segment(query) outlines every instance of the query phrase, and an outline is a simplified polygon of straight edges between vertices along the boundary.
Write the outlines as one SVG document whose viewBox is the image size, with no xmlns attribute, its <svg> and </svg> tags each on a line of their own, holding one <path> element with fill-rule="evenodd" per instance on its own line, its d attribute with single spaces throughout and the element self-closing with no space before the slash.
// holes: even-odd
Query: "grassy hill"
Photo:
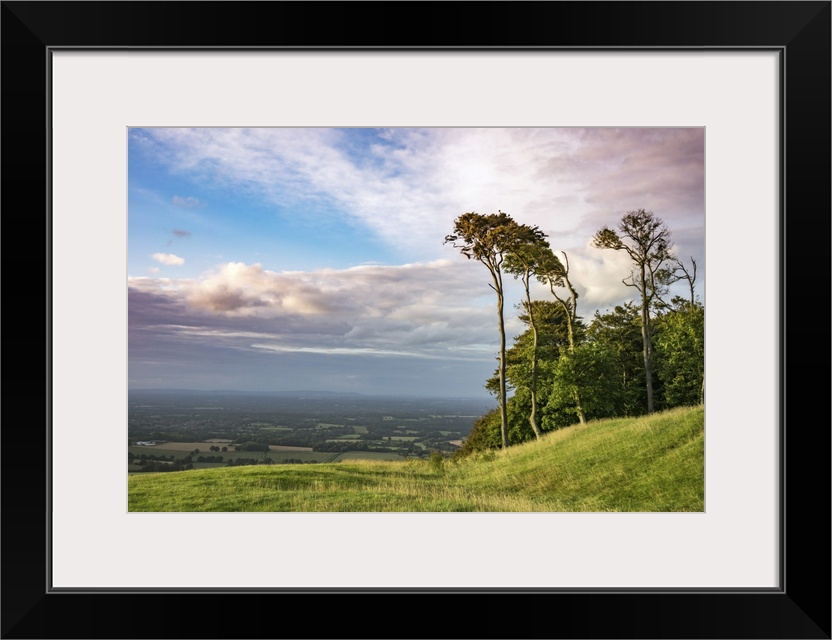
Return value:
<svg viewBox="0 0 832 640">
<path fill-rule="evenodd" d="M 673 409 L 645 417 L 602 420 L 549 433 L 539 440 L 500 451 L 481 454 L 458 461 L 409 460 L 397 462 L 355 461 L 326 464 L 235 467 L 129 476 L 129 511 L 208 511 L 437 512 L 442 511 L 543 512 L 610 511 L 643 512 L 704 510 L 704 407 Z"/>
</svg>

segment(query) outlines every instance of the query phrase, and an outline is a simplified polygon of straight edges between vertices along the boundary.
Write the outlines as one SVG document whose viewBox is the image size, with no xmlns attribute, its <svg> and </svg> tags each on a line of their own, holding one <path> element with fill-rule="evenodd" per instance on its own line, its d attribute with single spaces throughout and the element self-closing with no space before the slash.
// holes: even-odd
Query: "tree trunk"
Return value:
<svg viewBox="0 0 832 640">
<path fill-rule="evenodd" d="M 504 321 L 503 314 L 503 296 L 500 292 L 498 303 L 500 342 L 499 379 L 499 398 L 501 421 L 501 427 L 502 449 L 508 448 L 506 394 L 506 342 Z"/>
<path fill-rule="evenodd" d="M 574 396 L 576 404 L 576 411 L 579 419 L 579 423 L 583 425 L 586 424 L 585 414 L 582 407 L 579 391 L 577 387 L 574 387 Z"/>
<path fill-rule="evenodd" d="M 500 274 L 497 272 L 494 276 L 498 299 L 498 316 L 499 322 L 500 344 L 499 375 L 499 400 L 501 420 L 501 430 L 502 448 L 507 449 L 509 445 L 508 443 L 506 383 L 506 340 L 503 309 L 504 305 L 504 298 Z"/>
<path fill-rule="evenodd" d="M 573 295 L 573 310 L 571 314 L 564 304 L 563 306 L 567 317 L 567 323 L 569 347 L 570 353 L 574 355 L 574 342 L 573 319 L 573 315 L 575 307 L 575 298 Z M 585 414 L 582 407 L 579 390 L 576 384 L 573 393 L 576 404 L 576 411 L 580 424 L 586 424 Z"/>
<path fill-rule="evenodd" d="M 566 315 L 567 323 L 569 351 L 573 355 L 575 349 L 573 323 L 576 317 L 576 303 L 577 295 L 567 279 L 567 285 L 570 291 L 572 306 L 571 310 L 555 293 L 550 281 L 550 289 L 555 297 L 561 305 Z M 586 424 L 585 414 L 582 407 L 579 390 L 577 384 L 573 388 L 573 394 L 576 404 L 576 411 L 580 424 Z"/>
<path fill-rule="evenodd" d="M 532 372 L 532 377 L 530 389 L 531 399 L 531 409 L 529 419 L 532 429 L 537 439 L 541 439 L 541 432 L 537 422 L 537 391 L 536 386 L 537 382 L 538 346 L 538 332 L 535 321 L 530 297 L 528 277 L 524 280 L 526 291 L 527 310 L 529 317 L 529 323 L 531 327 L 533 335 Z"/>
<path fill-rule="evenodd" d="M 645 265 L 641 264 L 641 286 L 642 302 L 641 317 L 645 374 L 647 397 L 647 412 L 652 414 L 654 407 L 652 377 L 652 334 L 650 322 L 649 307 L 649 298 L 647 292 L 647 286 L 645 270 Z"/>
<path fill-rule="evenodd" d="M 647 399 L 647 412 L 652 414 L 654 407 L 652 377 L 652 355 L 651 332 L 649 316 L 646 310 L 642 310 L 642 334 L 644 347 L 643 349 Z"/>
</svg>

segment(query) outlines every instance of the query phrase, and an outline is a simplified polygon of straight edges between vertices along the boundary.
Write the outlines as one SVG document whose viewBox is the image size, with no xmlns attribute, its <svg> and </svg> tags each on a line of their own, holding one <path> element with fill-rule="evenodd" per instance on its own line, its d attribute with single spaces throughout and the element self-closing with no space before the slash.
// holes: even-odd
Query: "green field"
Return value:
<svg viewBox="0 0 832 640">
<path fill-rule="evenodd" d="M 379 452 L 363 452 L 347 452 L 339 454 L 333 461 L 335 462 L 365 460 L 386 461 L 402 461 L 402 456 L 393 453 Z"/>
<path fill-rule="evenodd" d="M 305 462 L 313 461 L 320 462 L 331 462 L 337 454 L 330 452 L 296 451 L 292 450 L 286 451 L 271 450 L 267 452 L 260 451 L 220 452 L 212 452 L 200 449 L 200 453 L 193 457 L 194 468 L 225 467 L 230 460 L 245 459 L 264 460 L 267 456 L 275 463 L 290 459 L 301 460 Z M 159 445 L 154 447 L 136 446 L 131 446 L 127 449 L 138 457 L 142 454 L 168 457 L 173 454 L 177 460 L 181 461 L 185 456 L 190 455 L 190 451 L 168 449 L 162 448 L 166 445 Z M 196 462 L 200 456 L 206 457 L 211 456 L 222 456 L 222 463 L 216 463 Z M 373 459 L 372 452 L 358 452 L 354 453 L 359 456 L 364 453 L 367 459 Z M 128 465 L 130 471 L 142 470 L 139 465 Z"/>
<path fill-rule="evenodd" d="M 700 406 L 657 413 L 644 417 L 603 420 L 548 433 L 540 440 L 455 461 L 410 459 L 397 462 L 358 460 L 330 464 L 257 466 L 132 475 L 128 477 L 129 511 L 177 511 L 426 512 L 455 511 L 532 512 L 647 512 L 676 511 L 703 512 L 704 508 L 704 408 Z"/>
</svg>

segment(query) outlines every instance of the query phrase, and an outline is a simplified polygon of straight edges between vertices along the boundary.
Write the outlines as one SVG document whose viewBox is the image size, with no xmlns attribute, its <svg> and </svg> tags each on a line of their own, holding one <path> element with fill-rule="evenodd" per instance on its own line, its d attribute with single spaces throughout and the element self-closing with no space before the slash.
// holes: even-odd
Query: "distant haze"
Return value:
<svg viewBox="0 0 832 640">
<path fill-rule="evenodd" d="M 680 258 L 697 260 L 697 293 L 704 291 L 704 128 L 433 129 L 185 129 L 130 129 L 129 134 L 129 236 L 128 241 L 129 387 L 288 391 L 295 390 L 445 397 L 488 397 L 483 386 L 496 367 L 498 340 L 495 298 L 486 269 L 443 242 L 460 213 L 506 211 L 519 222 L 541 227 L 555 252 L 566 251 L 579 297 L 579 314 L 589 321 L 596 309 L 604 310 L 633 298 L 634 290 L 620 282 L 629 273 L 625 255 L 590 247 L 591 236 L 604 225 L 614 227 L 626 210 L 648 208 L 668 224 Z M 513 306 L 521 300 L 519 286 L 509 278 L 506 308 L 509 338 L 524 331 Z M 551 294 L 540 285 L 534 296 L 548 300 Z"/>
</svg>

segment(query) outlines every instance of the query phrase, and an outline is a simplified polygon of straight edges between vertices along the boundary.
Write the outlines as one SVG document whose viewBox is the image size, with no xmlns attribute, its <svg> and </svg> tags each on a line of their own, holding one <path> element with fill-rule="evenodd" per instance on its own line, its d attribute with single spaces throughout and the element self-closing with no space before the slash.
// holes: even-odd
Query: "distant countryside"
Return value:
<svg viewBox="0 0 832 640">
<path fill-rule="evenodd" d="M 434 450 L 451 454 L 460 448 L 475 419 L 493 406 L 488 401 L 465 399 L 413 399 L 377 398 L 354 395 L 299 394 L 295 395 L 202 393 L 191 391 L 131 391 L 129 403 L 128 472 L 132 474 L 249 465 L 309 464 L 350 460 L 402 460 L 408 458 L 427 458 Z"/>
</svg>

